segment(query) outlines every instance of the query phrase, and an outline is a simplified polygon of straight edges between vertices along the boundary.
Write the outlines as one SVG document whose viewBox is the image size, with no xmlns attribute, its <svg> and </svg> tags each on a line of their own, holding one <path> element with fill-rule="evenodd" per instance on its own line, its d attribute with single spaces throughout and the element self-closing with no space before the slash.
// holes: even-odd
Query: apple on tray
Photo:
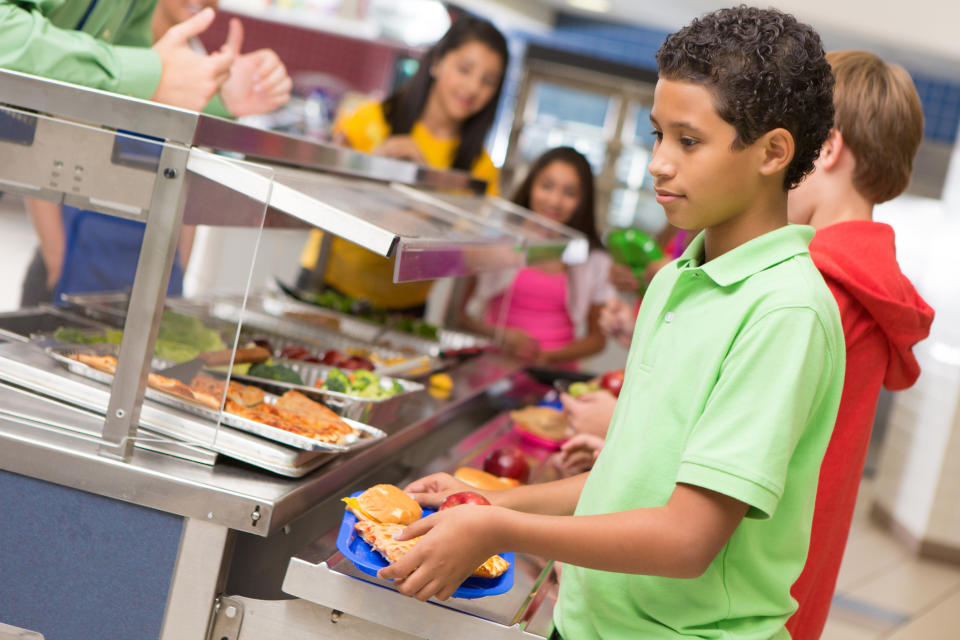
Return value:
<svg viewBox="0 0 960 640">
<path fill-rule="evenodd" d="M 524 454 L 516 447 L 506 447 L 489 452 L 484 461 L 483 470 L 496 476 L 507 478 L 513 478 L 523 483 L 527 482 L 530 471 L 530 467 Z"/>
<path fill-rule="evenodd" d="M 464 504 L 490 505 L 491 503 L 483 496 L 478 493 L 467 491 L 450 494 L 441 504 L 438 510 L 443 510 Z"/>
</svg>

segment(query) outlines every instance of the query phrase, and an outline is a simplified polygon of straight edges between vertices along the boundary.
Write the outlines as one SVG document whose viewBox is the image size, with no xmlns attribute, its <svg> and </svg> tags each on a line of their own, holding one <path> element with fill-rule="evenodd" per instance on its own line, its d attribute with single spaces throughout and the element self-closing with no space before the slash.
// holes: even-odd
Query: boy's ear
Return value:
<svg viewBox="0 0 960 640">
<path fill-rule="evenodd" d="M 831 129 L 826 140 L 821 148 L 818 160 L 818 164 L 825 170 L 831 170 L 836 166 L 840 159 L 841 153 L 844 149 L 845 145 L 842 135 L 838 129 Z"/>
<path fill-rule="evenodd" d="M 795 143 L 792 134 L 784 128 L 776 128 L 763 135 L 758 142 L 762 155 L 761 159 L 760 174 L 767 176 L 774 175 L 786 169 L 794 157 Z"/>
</svg>

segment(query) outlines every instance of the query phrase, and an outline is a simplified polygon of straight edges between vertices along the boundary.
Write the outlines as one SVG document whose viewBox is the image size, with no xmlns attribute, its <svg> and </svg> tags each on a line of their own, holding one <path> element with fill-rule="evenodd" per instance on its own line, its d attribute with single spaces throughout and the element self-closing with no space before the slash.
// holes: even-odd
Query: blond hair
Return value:
<svg viewBox="0 0 960 640">
<path fill-rule="evenodd" d="M 908 186 L 912 171 L 912 164 L 923 135 L 923 114 L 918 94 L 909 73 L 899 65 L 888 63 L 868 52 L 851 50 L 830 52 L 826 56 L 835 77 L 834 101 L 835 109 L 834 128 L 840 131 L 844 141 L 857 160 L 853 181 L 857 191 L 877 205 L 900 195 Z"/>
</svg>

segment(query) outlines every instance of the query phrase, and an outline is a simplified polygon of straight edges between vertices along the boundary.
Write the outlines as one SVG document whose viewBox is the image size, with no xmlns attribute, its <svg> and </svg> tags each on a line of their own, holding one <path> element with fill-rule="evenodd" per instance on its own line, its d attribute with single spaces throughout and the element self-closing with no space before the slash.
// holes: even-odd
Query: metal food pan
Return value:
<svg viewBox="0 0 960 640">
<path fill-rule="evenodd" d="M 296 344 L 303 346 L 315 357 L 321 358 L 326 350 L 333 349 L 346 353 L 353 351 L 368 353 L 380 360 L 401 360 L 391 364 L 373 361 L 375 373 L 391 376 L 415 369 L 435 369 L 442 364 L 440 360 L 421 354 L 413 355 L 398 350 L 381 347 L 350 338 L 338 332 L 315 325 L 273 316 L 263 312 L 247 308 L 242 311 L 243 325 L 241 342 L 256 337 L 263 337 L 270 341 L 275 350 Z M 241 316 L 241 309 L 233 304 L 218 303 L 213 305 L 212 312 L 215 317 L 234 322 Z"/>
<path fill-rule="evenodd" d="M 369 398 L 317 388 L 316 383 L 325 379 L 328 372 L 335 368 L 330 366 L 293 360 L 274 359 L 275 363 L 288 367 L 297 373 L 304 381 L 304 386 L 247 375 L 233 375 L 232 379 L 257 385 L 280 394 L 285 390 L 296 390 L 306 394 L 320 396 L 325 404 L 345 418 L 366 422 L 375 410 L 379 419 L 384 419 L 389 409 L 408 400 L 410 395 L 425 390 L 424 385 L 408 380 L 378 375 L 384 388 L 391 386 L 395 380 L 405 390 L 390 397 L 378 398 Z"/>
<path fill-rule="evenodd" d="M 144 397 L 156 402 L 215 422 L 219 420 L 223 424 L 307 451 L 322 451 L 334 453 L 344 453 L 365 447 L 377 440 L 386 437 L 386 433 L 378 429 L 347 418 L 343 418 L 348 425 L 361 433 L 356 439 L 343 445 L 323 442 L 225 412 L 221 412 L 147 386 Z M 68 354 L 95 352 L 99 355 L 115 355 L 115 345 L 70 345 L 61 347 L 49 347 L 45 350 L 51 357 L 62 364 L 72 373 L 109 385 L 113 382 L 113 375 L 93 368 L 69 357 Z M 278 397 L 268 393 L 264 402 L 275 403 Z M 154 360 L 154 365 L 164 361 Z M 113 352 L 105 347 L 114 347 Z M 103 347 L 96 350 L 89 347 Z"/>
<path fill-rule="evenodd" d="M 302 477 L 339 454 L 301 450 L 251 434 L 145 399 L 140 414 L 140 427 L 184 442 L 193 444 L 283 476 Z M 78 407 L 103 416 L 106 412 L 110 397 L 110 389 L 101 383 L 71 372 L 47 354 L 45 347 L 62 345 L 50 339 L 25 343 L 17 342 L 0 345 L 0 379 L 44 397 L 48 397 L 72 407 Z M 110 345 L 99 345 L 100 349 L 109 350 Z"/>
<path fill-rule="evenodd" d="M 311 314 L 338 321 L 341 332 L 352 337 L 386 347 L 437 357 L 444 351 L 487 346 L 491 343 L 487 338 L 472 333 L 442 328 L 438 329 L 438 336 L 435 340 L 392 329 L 387 326 L 360 319 L 350 315 L 289 297 L 268 297 L 257 300 L 265 311 L 275 316 L 285 316 L 291 313 Z"/>
<path fill-rule="evenodd" d="M 40 333 L 52 333 L 61 327 L 65 327 L 86 330 L 101 330 L 109 327 L 87 317 L 78 316 L 49 305 L 42 305 L 0 314 L 0 335 L 10 339 L 25 342 L 29 341 L 31 336 Z"/>
</svg>

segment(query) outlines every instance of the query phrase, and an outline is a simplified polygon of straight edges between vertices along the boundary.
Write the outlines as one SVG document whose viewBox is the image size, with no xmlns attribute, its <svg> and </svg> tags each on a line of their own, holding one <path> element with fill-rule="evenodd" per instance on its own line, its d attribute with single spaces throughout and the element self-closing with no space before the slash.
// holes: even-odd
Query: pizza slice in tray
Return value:
<svg viewBox="0 0 960 640">
<path fill-rule="evenodd" d="M 224 394 L 224 390 L 226 386 L 227 399 L 245 407 L 252 407 L 264 401 L 265 393 L 262 389 L 249 385 L 245 385 L 232 380 L 227 385 L 224 380 L 199 373 L 192 381 L 190 387 L 194 392 L 201 392 L 220 399 Z"/>
<path fill-rule="evenodd" d="M 108 373 L 112 375 L 116 373 L 117 358 L 109 355 L 101 355 L 81 353 L 68 354 L 67 357 L 97 370 Z"/>
<path fill-rule="evenodd" d="M 358 520 L 355 525 L 356 530 L 364 541 L 366 542 L 392 564 L 404 556 L 419 541 L 420 537 L 402 541 L 395 540 L 394 536 L 399 534 L 405 527 L 405 525 L 390 523 L 380 523 L 364 520 Z M 509 563 L 499 555 L 494 555 L 474 571 L 473 576 L 487 578 L 496 578 L 503 574 L 509 567 Z"/>
</svg>

